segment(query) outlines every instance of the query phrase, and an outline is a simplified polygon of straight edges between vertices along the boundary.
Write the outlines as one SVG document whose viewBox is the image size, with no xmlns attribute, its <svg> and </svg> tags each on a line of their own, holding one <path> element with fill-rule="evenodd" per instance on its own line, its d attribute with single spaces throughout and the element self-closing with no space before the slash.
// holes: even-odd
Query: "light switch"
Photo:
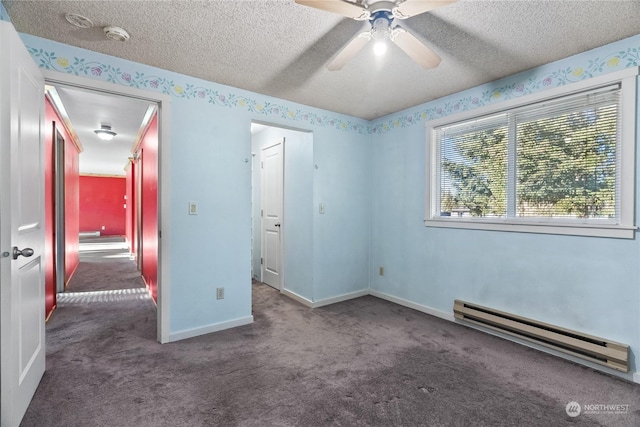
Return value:
<svg viewBox="0 0 640 427">
<path fill-rule="evenodd" d="M 325 212 L 325 208 L 324 203 L 320 203 L 319 206 L 319 212 L 320 214 L 324 214 Z"/>
<path fill-rule="evenodd" d="M 197 202 L 192 201 L 190 202 L 189 203 L 189 215 L 197 215 L 198 213 L 198 207 Z"/>
</svg>

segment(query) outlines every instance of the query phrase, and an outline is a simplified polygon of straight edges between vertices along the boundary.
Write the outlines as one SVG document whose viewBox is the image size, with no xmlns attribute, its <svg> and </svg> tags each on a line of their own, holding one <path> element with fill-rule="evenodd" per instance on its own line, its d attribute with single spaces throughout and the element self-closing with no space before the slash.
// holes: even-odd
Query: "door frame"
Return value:
<svg viewBox="0 0 640 427">
<path fill-rule="evenodd" d="M 157 325 L 157 340 L 161 343 L 166 343 L 170 341 L 170 249 L 170 163 L 169 156 L 162 153 L 170 153 L 170 118 L 171 96 L 158 93 L 72 75 L 50 70 L 41 70 L 45 80 L 45 84 L 69 86 L 100 93 L 137 99 L 156 104 L 158 108 L 158 226 L 158 242 Z"/>
<path fill-rule="evenodd" d="M 134 190 L 133 190 L 135 201 L 134 210 L 135 222 L 136 244 L 135 250 L 137 267 L 140 272 L 143 272 L 143 258 L 142 253 L 143 249 L 142 228 L 143 211 L 142 194 L 142 177 L 144 150 L 141 146 L 135 154 L 136 163 L 134 182 Z"/>
<path fill-rule="evenodd" d="M 66 283 L 66 238 L 65 217 L 66 213 L 65 204 L 66 191 L 65 182 L 65 155 L 66 151 L 65 144 L 66 142 L 60 133 L 58 127 L 63 125 L 54 122 L 53 129 L 53 149 L 54 167 L 52 172 L 53 176 L 53 195 L 52 202 L 54 211 L 53 215 L 54 221 L 53 227 L 54 239 L 54 271 L 55 289 L 56 293 L 64 292 Z"/>
</svg>

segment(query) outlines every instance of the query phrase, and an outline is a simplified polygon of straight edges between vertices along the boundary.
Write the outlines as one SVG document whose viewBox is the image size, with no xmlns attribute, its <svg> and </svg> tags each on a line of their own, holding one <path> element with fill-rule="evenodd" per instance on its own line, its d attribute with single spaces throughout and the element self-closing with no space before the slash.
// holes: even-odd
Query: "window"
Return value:
<svg viewBox="0 0 640 427">
<path fill-rule="evenodd" d="M 428 123 L 426 225 L 431 226 L 631 238 L 635 235 L 634 219 L 635 125 L 636 76 L 639 72 L 635 68 L 517 99 Z"/>
</svg>

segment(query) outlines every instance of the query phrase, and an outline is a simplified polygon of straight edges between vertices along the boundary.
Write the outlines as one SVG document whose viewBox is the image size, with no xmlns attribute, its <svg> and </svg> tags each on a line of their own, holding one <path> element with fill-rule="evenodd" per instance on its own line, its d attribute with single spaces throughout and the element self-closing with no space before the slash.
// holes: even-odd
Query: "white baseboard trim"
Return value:
<svg viewBox="0 0 640 427">
<path fill-rule="evenodd" d="M 397 297 L 375 290 L 371 289 L 368 293 L 372 296 L 392 302 L 415 310 L 447 320 L 452 321 L 455 319 L 452 313 L 448 313 L 443 311 L 426 306 L 407 300 Z"/>
<path fill-rule="evenodd" d="M 245 317 L 223 322 L 212 324 L 205 326 L 181 331 L 172 333 L 169 334 L 169 342 L 173 342 L 202 335 L 249 324 L 253 323 L 253 315 Z"/>
<path fill-rule="evenodd" d="M 368 289 L 362 290 L 345 294 L 334 297 L 328 298 L 321 300 L 316 301 L 312 303 L 312 308 L 318 308 L 324 306 L 357 298 L 369 295 L 370 293 Z"/>
<path fill-rule="evenodd" d="M 280 292 L 284 295 L 299 302 L 304 305 L 308 307 L 313 308 L 313 302 L 310 300 L 295 293 L 291 291 L 286 289 L 282 289 Z"/>
</svg>

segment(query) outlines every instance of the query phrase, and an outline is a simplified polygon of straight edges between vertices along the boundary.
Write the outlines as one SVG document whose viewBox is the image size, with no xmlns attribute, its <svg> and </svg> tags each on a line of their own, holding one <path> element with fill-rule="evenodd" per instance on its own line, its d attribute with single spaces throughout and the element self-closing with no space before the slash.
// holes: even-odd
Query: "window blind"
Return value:
<svg viewBox="0 0 640 427">
<path fill-rule="evenodd" d="M 516 217 L 592 218 L 615 219 L 619 211 L 618 136 L 619 88 L 615 86 L 570 97 L 559 101 L 537 104 L 514 113 L 516 126 L 516 162 Z"/>
<path fill-rule="evenodd" d="M 437 209 L 441 216 L 474 217 L 523 217 L 613 220 L 619 217 L 619 137 L 620 85 L 616 84 L 581 93 L 527 105 L 512 110 L 449 125 L 434 129 L 439 146 L 439 193 L 437 197 Z"/>
</svg>

